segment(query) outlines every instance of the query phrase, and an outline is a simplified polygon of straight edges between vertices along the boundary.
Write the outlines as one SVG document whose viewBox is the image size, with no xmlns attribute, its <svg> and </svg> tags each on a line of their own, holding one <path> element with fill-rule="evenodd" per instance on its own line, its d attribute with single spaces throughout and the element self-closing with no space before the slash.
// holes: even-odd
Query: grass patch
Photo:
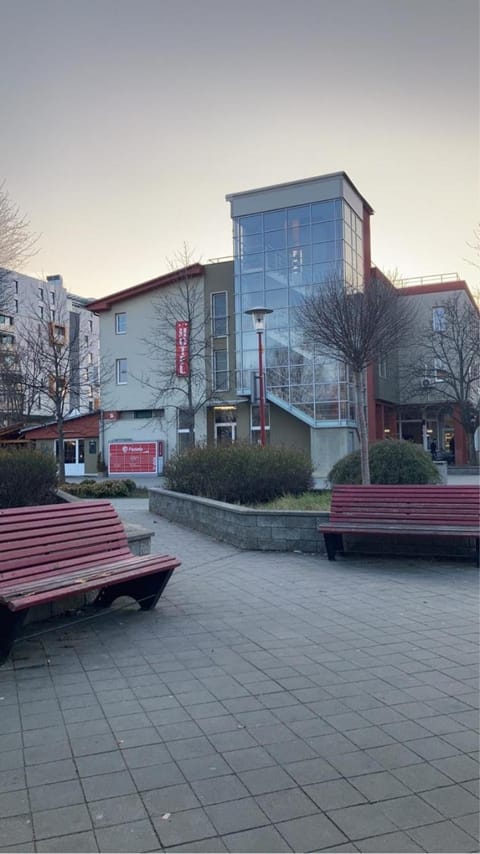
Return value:
<svg viewBox="0 0 480 854">
<path fill-rule="evenodd" d="M 252 509 L 289 511 L 329 511 L 331 502 L 331 492 L 328 490 L 319 490 L 317 491 L 308 491 L 296 496 L 287 494 L 269 502 L 253 505 L 249 505 Z"/>
</svg>

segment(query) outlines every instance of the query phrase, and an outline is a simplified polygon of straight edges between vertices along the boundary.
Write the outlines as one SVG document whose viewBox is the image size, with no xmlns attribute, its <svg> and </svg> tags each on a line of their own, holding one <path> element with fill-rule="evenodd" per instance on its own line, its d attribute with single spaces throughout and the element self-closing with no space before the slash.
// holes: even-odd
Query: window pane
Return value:
<svg viewBox="0 0 480 854">
<path fill-rule="evenodd" d="M 325 201 L 321 202 L 312 204 L 311 209 L 312 222 L 319 222 L 334 219 L 334 201 Z"/>
<path fill-rule="evenodd" d="M 335 236 L 335 225 L 337 224 L 330 220 L 329 222 L 323 222 L 317 223 L 312 225 L 312 242 L 322 242 L 328 240 L 334 240 Z"/>
<path fill-rule="evenodd" d="M 122 334 L 126 333 L 127 325 L 127 316 L 125 312 L 121 313 L 115 313 L 115 328 L 116 334 Z"/>
<path fill-rule="evenodd" d="M 264 214 L 264 227 L 265 231 L 284 228 L 286 223 L 286 210 L 278 210 L 276 211 L 272 211 Z"/>
<path fill-rule="evenodd" d="M 266 251 L 273 250 L 284 249 L 286 246 L 286 234 L 285 230 L 278 230 L 270 232 L 265 235 L 265 247 Z"/>
<path fill-rule="evenodd" d="M 258 233 L 262 231 L 262 214 L 254 214 L 256 215 L 251 215 L 240 217 L 239 220 L 242 236 L 246 237 L 244 236 Z"/>
</svg>

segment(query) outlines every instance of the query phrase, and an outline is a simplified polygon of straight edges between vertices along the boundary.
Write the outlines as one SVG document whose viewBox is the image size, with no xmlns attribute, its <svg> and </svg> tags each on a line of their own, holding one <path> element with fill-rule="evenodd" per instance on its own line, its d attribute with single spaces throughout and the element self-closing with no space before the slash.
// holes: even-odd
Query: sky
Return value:
<svg viewBox="0 0 480 854">
<path fill-rule="evenodd" d="M 375 211 L 372 221 L 372 257 L 379 268 L 408 277 L 456 273 L 475 289 L 480 285 L 479 256 L 470 245 L 479 226 L 479 12 L 477 0 L 0 0 L 2 48 L 0 55 L 0 179 L 39 237 L 39 250 L 22 271 L 41 277 L 60 272 L 69 291 L 95 299 L 163 274 L 186 242 L 195 261 L 232 256 L 231 221 L 227 193 L 344 170 Z"/>
</svg>

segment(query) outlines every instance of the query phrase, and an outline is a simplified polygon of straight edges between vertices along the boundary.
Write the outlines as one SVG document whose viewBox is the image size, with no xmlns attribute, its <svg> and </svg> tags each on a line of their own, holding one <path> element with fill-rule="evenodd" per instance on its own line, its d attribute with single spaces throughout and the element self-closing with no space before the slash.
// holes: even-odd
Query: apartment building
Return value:
<svg viewBox="0 0 480 854">
<path fill-rule="evenodd" d="M 53 380 L 51 368 L 47 364 L 49 359 L 40 360 L 40 342 L 47 340 L 56 348 L 58 358 L 63 360 L 65 394 L 64 413 L 93 411 L 99 408 L 99 341 L 98 318 L 85 307 L 91 300 L 68 292 L 60 275 L 47 276 L 44 280 L 11 271 L 2 286 L 4 296 L 0 321 L 0 423 L 6 424 L 18 421 L 40 422 L 50 418 L 55 414 L 50 391 Z"/>
</svg>

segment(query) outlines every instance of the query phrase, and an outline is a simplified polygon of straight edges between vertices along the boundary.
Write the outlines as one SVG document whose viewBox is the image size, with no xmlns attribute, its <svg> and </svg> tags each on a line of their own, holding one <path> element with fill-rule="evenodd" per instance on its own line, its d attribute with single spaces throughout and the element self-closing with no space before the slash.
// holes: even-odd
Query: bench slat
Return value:
<svg viewBox="0 0 480 854">
<path fill-rule="evenodd" d="M 80 573 L 74 573 L 52 578 L 45 578 L 38 581 L 0 590 L 0 602 L 8 605 L 9 609 L 14 611 L 35 604 L 40 604 L 59 599 L 72 594 L 108 586 L 136 576 L 142 576 L 177 568 L 181 561 L 168 555 L 148 555 L 139 557 L 135 556 L 121 562 L 112 564 L 107 564 L 100 568 L 95 567 Z"/>
</svg>

